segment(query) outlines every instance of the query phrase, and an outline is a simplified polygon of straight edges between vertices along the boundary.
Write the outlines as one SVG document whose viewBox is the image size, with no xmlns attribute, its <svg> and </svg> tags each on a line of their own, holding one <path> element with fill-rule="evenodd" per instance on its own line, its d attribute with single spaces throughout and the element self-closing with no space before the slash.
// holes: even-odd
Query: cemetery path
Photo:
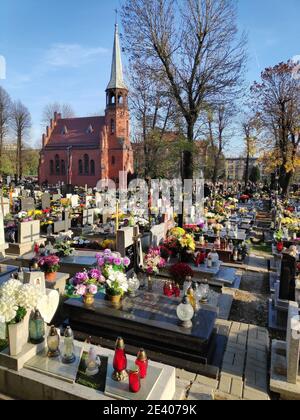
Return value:
<svg viewBox="0 0 300 420">
<path fill-rule="evenodd" d="M 230 318 L 231 321 L 239 322 L 256 325 L 260 327 L 267 327 L 268 323 L 268 280 L 267 269 L 268 263 L 267 258 L 251 254 L 248 263 L 249 269 L 254 266 L 262 270 L 264 272 L 259 272 L 245 271 L 242 277 L 240 289 L 235 292 L 235 298 L 232 307 Z"/>
</svg>

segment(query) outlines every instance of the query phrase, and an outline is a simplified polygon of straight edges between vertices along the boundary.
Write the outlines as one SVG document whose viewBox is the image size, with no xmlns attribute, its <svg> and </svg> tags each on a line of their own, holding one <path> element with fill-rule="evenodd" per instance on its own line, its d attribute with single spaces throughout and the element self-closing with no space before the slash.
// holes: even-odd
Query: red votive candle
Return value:
<svg viewBox="0 0 300 420">
<path fill-rule="evenodd" d="M 140 391 L 141 387 L 140 374 L 138 366 L 137 368 L 130 371 L 129 372 L 129 388 L 130 392 L 134 393 L 138 393 Z"/>
<path fill-rule="evenodd" d="M 142 379 L 146 378 L 148 369 L 148 360 L 146 352 L 142 349 L 141 349 L 138 354 L 137 357 L 135 364 L 138 366 L 140 374 L 140 378 Z"/>
<path fill-rule="evenodd" d="M 117 341 L 113 363 L 113 367 L 115 371 L 119 373 L 124 371 L 127 367 L 127 358 L 125 352 L 125 347 L 124 342 L 120 337 Z"/>
</svg>

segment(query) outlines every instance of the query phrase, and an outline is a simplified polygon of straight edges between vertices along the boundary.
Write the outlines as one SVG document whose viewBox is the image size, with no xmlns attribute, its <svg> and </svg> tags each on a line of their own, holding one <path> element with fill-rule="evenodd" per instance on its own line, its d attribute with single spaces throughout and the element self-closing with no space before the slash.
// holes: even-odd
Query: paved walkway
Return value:
<svg viewBox="0 0 300 420">
<path fill-rule="evenodd" d="M 177 390 L 176 399 L 189 400 L 269 400 L 268 390 L 269 376 L 269 335 L 266 329 L 251 325 L 227 321 L 221 321 L 230 327 L 229 337 L 219 378 L 215 380 L 183 371 L 177 370 Z"/>
</svg>

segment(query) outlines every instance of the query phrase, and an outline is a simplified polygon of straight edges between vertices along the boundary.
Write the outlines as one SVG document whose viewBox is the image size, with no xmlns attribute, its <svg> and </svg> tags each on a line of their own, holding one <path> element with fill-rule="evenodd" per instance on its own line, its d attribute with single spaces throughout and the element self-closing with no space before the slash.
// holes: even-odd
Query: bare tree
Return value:
<svg viewBox="0 0 300 420">
<path fill-rule="evenodd" d="M 245 114 L 241 124 L 243 132 L 245 144 L 246 159 L 245 180 L 245 186 L 246 188 L 249 181 L 250 173 L 250 159 L 255 156 L 257 145 L 259 130 L 259 121 L 256 115 Z"/>
<path fill-rule="evenodd" d="M 221 103 L 214 108 L 208 110 L 206 114 L 206 136 L 208 139 L 209 147 L 209 151 L 212 158 L 212 174 L 211 178 L 214 185 L 215 185 L 219 178 L 221 166 L 221 161 L 224 155 L 225 148 L 227 147 L 230 139 L 233 133 L 233 129 L 232 122 L 234 114 L 234 109 L 228 104 L 221 104 Z"/>
<path fill-rule="evenodd" d="M 49 125 L 49 121 L 54 118 L 53 117 L 55 112 L 60 113 L 63 119 L 64 118 L 72 118 L 76 115 L 71 105 L 64 103 L 66 104 L 61 104 L 58 102 L 54 102 L 46 105 L 43 110 L 41 123 L 43 127 Z"/>
<path fill-rule="evenodd" d="M 207 103 L 212 103 L 220 96 L 236 95 L 245 61 L 245 37 L 237 39 L 236 13 L 235 2 L 231 0 L 186 0 L 183 4 L 175 0 L 126 0 L 123 6 L 122 15 L 128 54 L 133 61 L 137 59 L 142 63 L 145 74 L 156 74 L 160 80 L 164 81 L 185 122 L 185 129 L 187 138 L 190 143 L 195 140 L 195 126 L 201 112 Z M 190 149 L 183 152 L 183 178 L 193 178 L 193 155 Z"/>
<path fill-rule="evenodd" d="M 12 127 L 13 133 L 16 139 L 17 146 L 16 159 L 16 176 L 17 180 L 21 179 L 23 174 L 22 153 L 23 155 L 24 141 L 28 137 L 31 126 L 31 118 L 29 110 L 19 101 L 13 103 L 12 110 Z"/>
<path fill-rule="evenodd" d="M 0 86 L 0 167 L 2 171 L 2 163 L 3 149 L 4 143 L 8 133 L 11 116 L 11 108 L 12 104 L 11 99 L 8 93 Z"/>
</svg>

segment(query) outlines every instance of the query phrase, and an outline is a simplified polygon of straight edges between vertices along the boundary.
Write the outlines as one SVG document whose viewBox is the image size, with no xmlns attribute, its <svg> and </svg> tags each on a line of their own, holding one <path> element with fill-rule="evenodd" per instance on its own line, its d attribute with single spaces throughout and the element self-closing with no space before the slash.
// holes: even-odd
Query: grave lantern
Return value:
<svg viewBox="0 0 300 420">
<path fill-rule="evenodd" d="M 29 333 L 30 341 L 32 344 L 36 344 L 36 345 L 41 343 L 44 342 L 45 332 L 45 322 L 40 313 L 37 309 L 36 311 L 32 313 L 30 318 L 29 325 Z"/>
<path fill-rule="evenodd" d="M 135 364 L 139 367 L 141 380 L 142 379 L 146 378 L 147 374 L 148 366 L 148 358 L 146 353 L 144 349 L 141 349 L 138 354 L 137 357 Z"/>
<path fill-rule="evenodd" d="M 51 326 L 49 334 L 47 339 L 48 351 L 48 357 L 51 358 L 55 358 L 59 356 L 60 354 L 59 346 L 60 344 L 60 338 L 55 326 Z"/>
<path fill-rule="evenodd" d="M 119 382 L 125 381 L 128 377 L 128 375 L 126 371 L 127 365 L 127 359 L 125 351 L 125 344 L 123 339 L 119 337 L 116 342 L 114 359 L 113 362 L 113 366 L 114 370 L 113 374 L 112 379 Z"/>
<path fill-rule="evenodd" d="M 71 364 L 75 362 L 76 358 L 74 351 L 74 337 L 72 329 L 68 326 L 65 332 L 64 337 L 64 342 L 63 357 L 62 362 L 65 364 Z"/>
<path fill-rule="evenodd" d="M 182 303 L 177 307 L 177 315 L 180 321 L 182 326 L 185 328 L 190 328 L 193 326 L 192 321 L 194 314 L 194 310 L 192 306 L 189 301 L 188 297 L 186 296 L 182 299 Z"/>
</svg>

